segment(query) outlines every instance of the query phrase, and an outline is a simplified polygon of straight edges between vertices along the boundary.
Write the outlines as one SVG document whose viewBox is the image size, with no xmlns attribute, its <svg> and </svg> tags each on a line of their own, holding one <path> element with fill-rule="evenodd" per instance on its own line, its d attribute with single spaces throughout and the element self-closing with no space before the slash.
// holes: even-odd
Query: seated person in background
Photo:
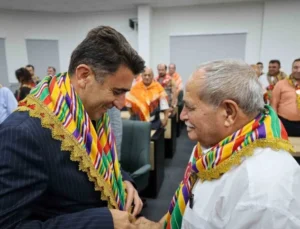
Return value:
<svg viewBox="0 0 300 229">
<path fill-rule="evenodd" d="M 176 90 L 176 84 L 175 82 L 169 74 L 167 74 L 167 66 L 164 64 L 158 64 L 157 68 L 158 74 L 158 75 L 155 79 L 157 82 L 161 84 L 161 85 L 165 90 L 168 96 L 168 103 L 169 105 L 172 109 L 176 107 L 177 103 Z"/>
<path fill-rule="evenodd" d="M 140 229 L 181 229 L 296 229 L 300 229 L 300 167 L 291 155 L 293 148 L 289 142 L 287 134 L 277 115 L 271 107 L 264 104 L 262 97 L 262 89 L 258 82 L 256 74 L 246 62 L 235 60 L 222 60 L 202 64 L 193 74 L 187 83 L 184 98 L 184 107 L 180 117 L 187 125 L 188 138 L 198 142 L 194 148 L 183 179 L 173 197 L 167 214 L 160 223 L 151 222 L 141 217 L 136 223 Z"/>
<path fill-rule="evenodd" d="M 0 125 L 17 107 L 17 102 L 13 94 L 9 88 L 3 87 L 0 83 Z"/>
<path fill-rule="evenodd" d="M 49 66 L 47 70 L 47 75 L 50 76 L 55 76 L 56 74 L 56 69 L 54 67 L 50 66 Z"/>
<path fill-rule="evenodd" d="M 22 100 L 29 94 L 31 89 L 35 87 L 35 83 L 33 81 L 29 71 L 25 68 L 19 68 L 21 69 L 17 69 L 15 72 L 16 77 L 20 84 L 20 88 L 17 90 L 15 95 L 18 102 Z"/>
<path fill-rule="evenodd" d="M 26 66 L 26 69 L 30 72 L 32 79 L 35 84 L 38 84 L 40 82 L 40 78 L 39 77 L 35 75 L 35 69 L 33 65 L 29 64 Z"/>
<path fill-rule="evenodd" d="M 168 73 L 174 81 L 176 86 L 176 93 L 175 98 L 178 98 L 179 92 L 183 89 L 181 76 L 176 72 L 176 65 L 172 63 L 169 66 L 169 71 Z"/>
<path fill-rule="evenodd" d="M 281 64 L 279 60 L 271 60 L 269 63 L 269 70 L 267 74 L 268 86 L 267 85 L 268 97 L 268 101 L 270 102 L 272 98 L 272 92 L 277 82 L 284 79 L 288 77 L 287 74 L 281 71 L 280 72 Z"/>
<path fill-rule="evenodd" d="M 273 108 L 278 114 L 282 122 L 286 129 L 289 136 L 300 136 L 300 59 L 296 59 L 292 65 L 292 73 L 289 78 L 287 78 L 278 82 L 273 90 L 271 104 Z"/>
<path fill-rule="evenodd" d="M 167 95 L 163 87 L 157 82 L 153 80 L 153 72 L 151 68 L 146 67 L 142 75 L 142 82 L 136 83 L 126 95 L 126 106 L 129 110 L 131 114 L 131 119 L 136 120 L 151 122 L 152 129 L 158 129 L 162 126 L 163 127 L 167 126 L 169 108 L 167 99 Z M 160 111 L 164 111 L 164 119 L 161 123 L 160 116 Z"/>
</svg>

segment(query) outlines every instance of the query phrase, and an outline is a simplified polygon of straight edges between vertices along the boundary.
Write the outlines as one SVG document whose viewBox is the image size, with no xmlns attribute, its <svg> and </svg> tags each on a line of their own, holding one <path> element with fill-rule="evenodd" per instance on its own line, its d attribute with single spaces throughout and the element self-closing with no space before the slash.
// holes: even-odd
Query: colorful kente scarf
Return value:
<svg viewBox="0 0 300 229">
<path fill-rule="evenodd" d="M 300 110 L 300 84 L 298 84 L 298 83 L 292 76 L 292 75 L 287 79 L 290 85 L 295 88 L 295 92 L 297 97 L 296 101 L 298 109 Z"/>
<path fill-rule="evenodd" d="M 223 174 L 230 170 L 232 167 L 240 164 L 243 157 L 252 155 L 256 147 L 260 147 L 265 148 L 269 147 L 275 150 L 279 150 L 282 149 L 293 153 L 293 146 L 289 143 L 287 134 L 283 126 L 275 112 L 270 106 L 266 106 L 265 111 L 245 126 L 226 138 L 210 149 L 204 156 L 199 143 L 194 149 L 191 161 L 189 163 L 185 172 L 184 178 L 180 184 L 173 197 L 166 218 L 164 228 L 171 229 L 177 229 L 181 228 L 183 215 L 190 196 L 191 191 L 195 183 L 198 178 L 203 181 L 205 180 L 218 179 Z"/>
<path fill-rule="evenodd" d="M 96 122 L 95 128 L 81 102 L 70 82 L 69 76 L 65 73 L 53 77 L 49 76 L 45 77 L 39 85 L 30 91 L 30 93 L 19 105 L 18 111 L 28 111 L 30 116 L 40 118 L 43 127 L 51 130 L 53 138 L 62 142 L 61 151 L 70 151 L 70 160 L 79 162 L 80 170 L 86 172 L 90 181 L 94 182 L 96 191 L 101 191 L 101 199 L 108 201 L 108 207 L 123 210 L 125 207 L 125 192 L 116 151 L 115 139 L 111 131 L 108 114 L 104 114 L 102 118 Z"/>
<path fill-rule="evenodd" d="M 158 108 L 160 103 L 160 99 L 162 98 L 167 99 L 167 95 L 164 89 L 158 82 L 154 81 L 152 81 L 152 82 L 149 86 L 145 86 L 143 82 L 140 82 L 136 83 L 126 95 L 126 106 L 131 108 L 134 113 L 134 114 L 138 115 L 140 120 L 143 121 L 150 121 L 150 114 Z"/>
</svg>

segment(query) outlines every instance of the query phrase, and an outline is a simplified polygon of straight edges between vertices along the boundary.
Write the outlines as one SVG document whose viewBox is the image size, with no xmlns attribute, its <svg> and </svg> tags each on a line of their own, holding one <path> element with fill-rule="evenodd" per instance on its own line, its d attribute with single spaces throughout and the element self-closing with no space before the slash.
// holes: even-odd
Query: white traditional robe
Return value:
<svg viewBox="0 0 300 229">
<path fill-rule="evenodd" d="M 197 181 L 192 190 L 194 197 L 194 204 L 192 210 L 188 203 L 183 217 L 182 228 L 185 229 L 290 229 L 300 229 L 300 167 L 291 155 L 285 151 L 275 151 L 269 148 L 256 148 L 253 156 L 245 158 L 241 164 L 233 168 L 218 179 L 210 181 Z"/>
</svg>

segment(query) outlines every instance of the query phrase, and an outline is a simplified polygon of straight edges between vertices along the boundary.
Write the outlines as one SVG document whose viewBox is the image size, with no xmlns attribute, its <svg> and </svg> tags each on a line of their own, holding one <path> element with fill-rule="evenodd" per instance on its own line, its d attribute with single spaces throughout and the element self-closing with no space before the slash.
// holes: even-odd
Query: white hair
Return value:
<svg viewBox="0 0 300 229">
<path fill-rule="evenodd" d="M 232 60 L 220 60 L 204 63 L 199 66 L 198 70 L 202 69 L 205 71 L 204 76 L 205 74 L 204 83 L 200 89 L 199 94 L 201 100 L 216 107 L 218 107 L 224 100 L 229 99 L 235 101 L 245 114 L 250 115 L 261 111 L 264 109 L 263 92 L 262 87 L 259 82 L 256 74 L 254 70 L 247 64 L 243 61 L 239 60 Z"/>
</svg>

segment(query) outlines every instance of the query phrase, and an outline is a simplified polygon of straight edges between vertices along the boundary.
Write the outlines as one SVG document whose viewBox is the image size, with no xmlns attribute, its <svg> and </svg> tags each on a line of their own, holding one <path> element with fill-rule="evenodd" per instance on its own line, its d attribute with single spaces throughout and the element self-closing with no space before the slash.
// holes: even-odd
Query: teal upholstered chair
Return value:
<svg viewBox="0 0 300 229">
<path fill-rule="evenodd" d="M 150 163 L 150 135 L 151 127 L 150 123 L 146 122 L 137 121 L 129 120 L 122 120 L 123 124 L 123 131 L 121 152 L 121 165 L 124 170 L 129 173 L 134 180 L 137 186 L 138 191 L 144 190 L 148 185 L 151 166 Z"/>
</svg>

